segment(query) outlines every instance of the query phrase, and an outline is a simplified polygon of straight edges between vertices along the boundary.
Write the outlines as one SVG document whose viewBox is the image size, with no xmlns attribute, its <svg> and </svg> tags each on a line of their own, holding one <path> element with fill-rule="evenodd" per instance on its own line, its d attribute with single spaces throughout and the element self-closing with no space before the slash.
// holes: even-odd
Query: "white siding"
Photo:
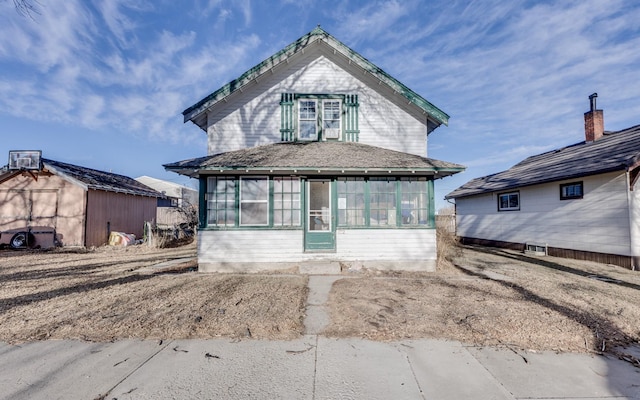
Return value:
<svg viewBox="0 0 640 400">
<path fill-rule="evenodd" d="M 359 94 L 359 120 L 360 142 L 371 145 L 419 155 L 426 156 L 426 117 L 419 117 L 408 112 L 383 96 L 400 97 L 400 94 L 384 93 L 382 87 L 375 90 L 368 86 L 372 82 L 364 82 L 365 77 L 357 78 L 321 54 L 320 50 L 316 49 L 290 63 L 285 67 L 280 67 L 272 74 L 266 74 L 256 83 L 251 84 L 231 95 L 222 104 L 216 105 L 214 112 L 208 113 L 208 154 L 214 154 L 272 143 L 280 142 L 280 93 L 290 92 L 297 93 L 314 93 Z"/>
<path fill-rule="evenodd" d="M 640 269 L 640 186 L 637 182 L 635 186 L 629 193 L 630 215 L 630 230 L 631 252 L 633 259 L 633 268 L 637 270 Z"/>
<path fill-rule="evenodd" d="M 351 230 L 337 230 L 337 254 L 341 259 L 353 261 L 376 261 L 383 264 L 393 262 L 406 264 L 404 270 L 421 269 L 412 267 L 413 264 L 435 264 L 436 256 L 436 229 L 355 229 Z"/>
<path fill-rule="evenodd" d="M 201 271 L 241 271 L 252 272 L 264 270 L 275 270 L 289 268 L 306 261 L 325 261 L 360 262 L 366 267 L 377 269 L 434 270 L 436 257 L 436 241 L 435 230 L 393 229 L 363 230 L 338 230 L 336 234 L 337 250 L 330 253 L 304 252 L 303 230 L 270 230 L 200 231 L 198 241 L 198 257 Z"/>
<path fill-rule="evenodd" d="M 546 243 L 551 247 L 630 256 L 630 231 L 626 173 L 610 173 L 597 176 L 520 188 L 520 210 L 498 212 L 496 193 L 456 199 L 457 225 L 457 236 L 518 243 Z M 584 181 L 584 199 L 566 200 L 559 200 L 559 183 Z"/>
</svg>

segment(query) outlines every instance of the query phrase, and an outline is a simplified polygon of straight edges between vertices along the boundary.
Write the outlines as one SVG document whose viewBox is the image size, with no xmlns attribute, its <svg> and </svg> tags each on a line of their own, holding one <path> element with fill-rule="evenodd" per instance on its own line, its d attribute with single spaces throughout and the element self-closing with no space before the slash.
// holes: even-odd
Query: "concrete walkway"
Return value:
<svg viewBox="0 0 640 400">
<path fill-rule="evenodd" d="M 386 343 L 355 339 L 332 339 L 318 335 L 329 320 L 324 307 L 332 283 L 344 276 L 317 276 L 311 275 L 305 335 L 293 341 L 233 340 L 227 339 L 155 341 L 125 340 L 109 343 L 90 343 L 72 340 L 31 342 L 17 347 L 0 342 L 0 399 L 357 399 L 640 399 L 640 370 L 627 362 L 605 357 L 580 354 L 520 353 L 509 349 L 466 346 L 457 342 L 433 340 L 408 340 Z"/>
</svg>

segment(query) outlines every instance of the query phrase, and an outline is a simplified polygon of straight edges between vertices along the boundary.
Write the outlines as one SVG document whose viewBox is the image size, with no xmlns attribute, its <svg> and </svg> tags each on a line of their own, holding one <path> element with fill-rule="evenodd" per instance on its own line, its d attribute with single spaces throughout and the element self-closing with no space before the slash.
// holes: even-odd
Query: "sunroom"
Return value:
<svg viewBox="0 0 640 400">
<path fill-rule="evenodd" d="M 291 268 L 305 261 L 337 261 L 347 264 L 357 262 L 365 266 L 379 269 L 428 270 L 435 268 L 434 180 L 459 172 L 465 168 L 459 165 L 354 142 L 281 142 L 164 165 L 167 170 L 198 178 L 200 185 L 199 265 L 201 271 L 254 271 Z"/>
</svg>

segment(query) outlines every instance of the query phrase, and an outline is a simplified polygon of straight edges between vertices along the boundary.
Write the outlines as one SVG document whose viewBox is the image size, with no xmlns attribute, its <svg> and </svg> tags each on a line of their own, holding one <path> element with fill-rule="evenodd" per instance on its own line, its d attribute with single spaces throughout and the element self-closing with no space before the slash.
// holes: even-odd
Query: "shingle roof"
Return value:
<svg viewBox="0 0 640 400">
<path fill-rule="evenodd" d="M 89 189 L 123 193 L 143 196 L 156 197 L 162 197 L 162 194 L 129 177 L 121 175 L 97 170 L 43 158 L 42 160 L 44 167 L 52 172 L 68 177 Z"/>
<path fill-rule="evenodd" d="M 206 120 L 203 116 L 207 109 L 252 81 L 256 80 L 259 76 L 271 70 L 278 65 L 287 62 L 294 54 L 303 53 L 305 49 L 315 43 L 324 43 L 331 47 L 334 51 L 349 59 L 350 63 L 357 65 L 377 78 L 379 82 L 387 85 L 407 99 L 409 103 L 413 103 L 430 116 L 436 126 L 443 124 L 447 125 L 449 116 L 443 111 L 418 94 L 354 51 L 318 26 L 310 32 L 292 43 L 262 62 L 250 69 L 240 76 L 207 96 L 195 104 L 183 111 L 184 122 L 191 121 L 206 131 Z"/>
<path fill-rule="evenodd" d="M 593 175 L 634 168 L 640 161 L 640 125 L 614 132 L 606 132 L 604 136 L 595 142 L 583 142 L 530 157 L 517 164 L 505 171 L 471 180 L 448 194 L 444 198 L 456 198 L 485 193 L 512 189 L 520 187 Z"/>
<path fill-rule="evenodd" d="M 291 171 L 296 170 L 310 174 L 315 173 L 361 173 L 365 170 L 370 174 L 376 172 L 395 175 L 436 175 L 441 178 L 462 171 L 466 168 L 461 165 L 363 144 L 354 142 L 282 142 L 186 160 L 164 165 L 167 170 L 190 176 L 197 176 L 200 171 L 259 170 Z"/>
</svg>

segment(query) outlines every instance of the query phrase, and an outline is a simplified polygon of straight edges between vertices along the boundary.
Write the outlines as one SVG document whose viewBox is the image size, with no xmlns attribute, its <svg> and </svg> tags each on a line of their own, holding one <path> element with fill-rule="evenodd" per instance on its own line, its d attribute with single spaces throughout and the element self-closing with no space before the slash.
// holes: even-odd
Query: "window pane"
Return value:
<svg viewBox="0 0 640 400">
<path fill-rule="evenodd" d="M 338 195 L 338 226 L 365 226 L 365 182 L 363 178 L 342 178 L 337 181 Z"/>
<path fill-rule="evenodd" d="M 241 213 L 241 225 L 266 225 L 268 222 L 268 205 L 265 201 L 265 203 L 242 203 L 240 211 Z"/>
<path fill-rule="evenodd" d="M 300 124 L 300 139 L 307 140 L 313 140 L 317 138 L 316 127 L 316 122 L 315 120 L 311 121 L 302 121 L 301 119 Z"/>
<path fill-rule="evenodd" d="M 423 225 L 428 223 L 428 212 L 429 208 L 428 199 L 427 182 L 425 178 L 402 178 L 401 185 L 401 220 L 403 225 Z"/>
<path fill-rule="evenodd" d="M 316 118 L 316 102 L 314 101 L 301 100 L 300 103 L 300 118 L 303 119 L 311 119 L 315 120 Z"/>
<path fill-rule="evenodd" d="M 273 222 L 274 226 L 300 226 L 300 216 L 301 212 L 299 187 L 300 189 L 300 182 L 298 178 L 274 178 L 274 191 L 273 195 L 274 201 L 274 206 L 273 210 L 274 214 Z"/>
<path fill-rule="evenodd" d="M 583 194 L 583 185 L 581 181 L 576 183 L 568 184 L 564 184 L 560 186 L 561 190 L 561 199 L 575 199 L 582 198 Z"/>
<path fill-rule="evenodd" d="M 268 225 L 268 177 L 251 177 L 249 178 L 241 178 L 240 185 L 240 225 Z"/>
<path fill-rule="evenodd" d="M 267 178 L 242 178 L 241 181 L 240 195 L 243 202 L 245 201 L 258 200 L 268 200 L 268 182 Z"/>
<path fill-rule="evenodd" d="M 517 208 L 519 204 L 519 202 L 518 195 L 514 194 L 513 194 L 509 196 L 509 207 L 512 208 Z"/>
<path fill-rule="evenodd" d="M 211 177 L 207 179 L 207 187 L 208 189 L 207 196 L 207 226 L 234 226 L 236 214 L 235 209 L 235 178 L 225 177 Z"/>
<path fill-rule="evenodd" d="M 372 226 L 389 225 L 396 226 L 396 181 L 392 179 L 377 180 L 376 178 L 372 178 L 369 182 L 370 192 L 369 200 L 370 210 L 369 224 Z"/>
<path fill-rule="evenodd" d="M 519 210 L 519 193 L 510 193 L 500 194 L 498 198 L 498 206 L 499 210 Z"/>
<path fill-rule="evenodd" d="M 509 204 L 509 200 L 508 202 L 509 196 L 507 195 L 501 195 L 500 198 L 500 208 L 508 208 Z"/>
</svg>

